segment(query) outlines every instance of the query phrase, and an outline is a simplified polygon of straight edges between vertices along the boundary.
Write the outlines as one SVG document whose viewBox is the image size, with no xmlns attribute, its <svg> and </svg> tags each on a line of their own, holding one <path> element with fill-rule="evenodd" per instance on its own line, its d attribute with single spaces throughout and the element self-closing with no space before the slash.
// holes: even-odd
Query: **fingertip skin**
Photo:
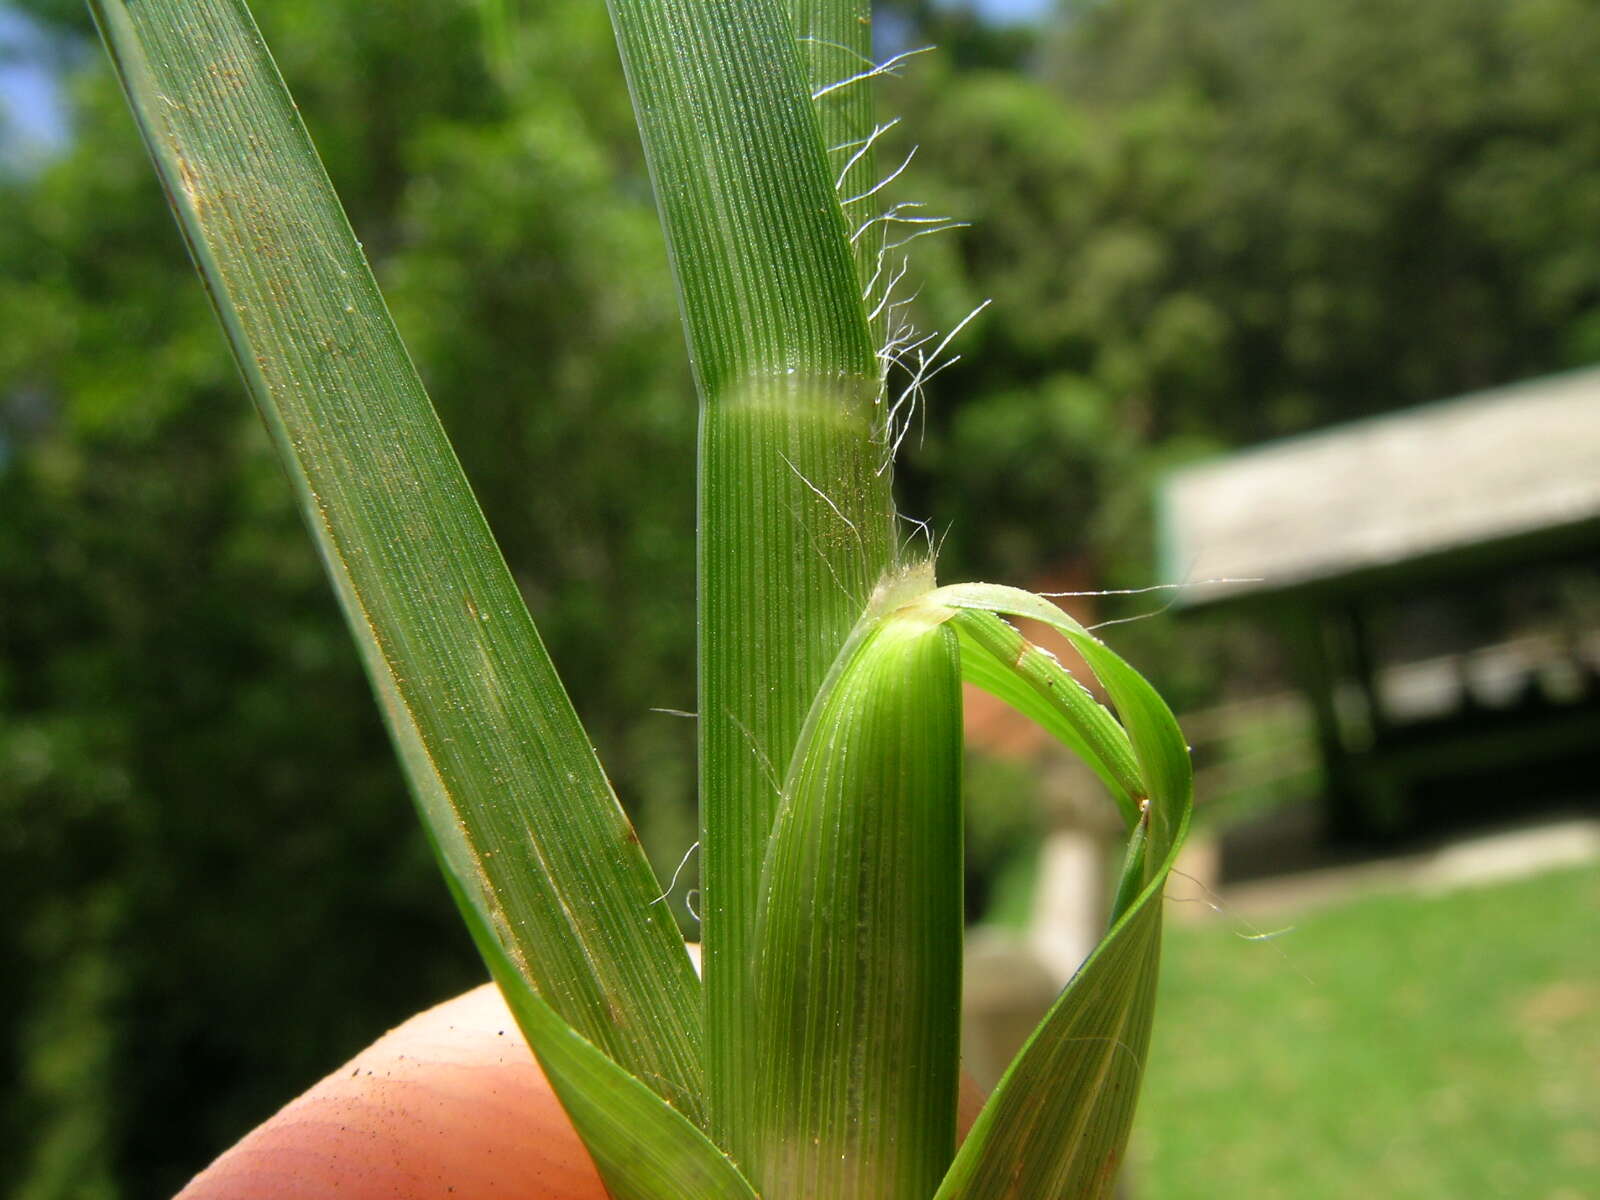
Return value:
<svg viewBox="0 0 1600 1200">
<path fill-rule="evenodd" d="M 524 1200 L 607 1200 L 601 1180 L 493 984 L 485 985 L 427 1010 L 393 1030 L 269 1118 L 194 1178 L 175 1200 L 411 1200 L 424 1197 L 503 1197 Z M 962 1075 L 958 1127 L 964 1136 L 985 1099 L 969 1077 Z"/>
<path fill-rule="evenodd" d="M 184 1187 L 177 1200 L 261 1200 L 291 1197 L 300 1200 L 407 1200 L 424 1197 L 514 1197 L 529 1200 L 606 1200 L 600 1179 L 493 984 L 484 986 L 423 1012 L 387 1034 L 251 1132 Z"/>
</svg>

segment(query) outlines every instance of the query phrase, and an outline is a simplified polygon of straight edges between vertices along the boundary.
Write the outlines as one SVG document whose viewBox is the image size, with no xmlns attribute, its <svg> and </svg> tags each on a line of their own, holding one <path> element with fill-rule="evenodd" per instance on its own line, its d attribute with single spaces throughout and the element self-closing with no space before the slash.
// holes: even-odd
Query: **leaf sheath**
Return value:
<svg viewBox="0 0 1600 1200">
<path fill-rule="evenodd" d="M 945 622 L 914 610 L 868 618 L 868 628 L 846 646 L 839 667 L 819 696 L 796 751 L 766 866 L 766 899 L 758 925 L 755 974 L 761 1044 L 750 1152 L 752 1178 L 772 1195 L 834 1200 L 923 1200 L 935 1187 L 953 1154 L 959 1032 L 961 941 L 961 697 L 957 638 Z"/>
<path fill-rule="evenodd" d="M 743 1162 L 741 1124 L 755 1067 L 749 967 L 761 865 L 778 805 L 780 779 L 817 688 L 894 557 L 894 519 L 881 435 L 880 369 L 819 116 L 793 22 L 802 17 L 781 0 L 609 0 L 672 260 L 701 403 L 698 510 L 700 802 L 708 1073 L 713 1133 Z"/>
</svg>

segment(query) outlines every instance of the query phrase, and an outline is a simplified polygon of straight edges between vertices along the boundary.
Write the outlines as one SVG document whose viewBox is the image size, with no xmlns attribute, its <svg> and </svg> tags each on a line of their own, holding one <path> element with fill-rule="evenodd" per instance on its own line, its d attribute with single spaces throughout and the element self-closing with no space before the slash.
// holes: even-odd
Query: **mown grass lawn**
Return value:
<svg viewBox="0 0 1600 1200">
<path fill-rule="evenodd" d="M 1600 1196 L 1600 871 L 1587 868 L 1435 897 L 1378 896 L 1293 918 L 1294 930 L 1270 941 L 1243 941 L 1236 920 L 1169 926 L 1155 1043 L 1130 1158 L 1139 1199 L 1478 1200 L 1588 1200 Z"/>
</svg>

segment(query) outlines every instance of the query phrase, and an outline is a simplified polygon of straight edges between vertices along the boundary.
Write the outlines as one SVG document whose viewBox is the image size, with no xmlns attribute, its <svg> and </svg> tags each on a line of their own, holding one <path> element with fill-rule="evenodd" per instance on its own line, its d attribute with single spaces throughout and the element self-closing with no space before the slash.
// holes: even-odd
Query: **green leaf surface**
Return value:
<svg viewBox="0 0 1600 1200">
<path fill-rule="evenodd" d="M 807 382 L 841 373 L 876 380 L 877 366 L 841 211 L 790 16 L 781 0 L 608 0 L 668 242 L 699 387 L 708 401 L 742 389 L 750 378 L 793 373 Z"/>
<path fill-rule="evenodd" d="M 1109 922 L 1114 925 L 1137 901 L 1150 877 L 1148 823 L 1141 820 L 1136 824 L 1128 841 L 1113 898 Z"/>
<path fill-rule="evenodd" d="M 885 205 L 868 194 L 880 182 L 876 169 L 872 87 L 873 51 L 871 0 L 789 0 L 789 9 L 821 131 L 843 210 L 854 228 L 852 246 L 859 286 L 864 293 L 877 272 L 879 252 L 885 241 L 884 223 L 866 224 Z"/>
<path fill-rule="evenodd" d="M 1148 1049 L 1160 949 L 1161 909 L 1158 890 L 1139 902 L 1085 963 L 1015 1060 L 989 1099 L 936 1194 L 936 1200 L 1095 1200 L 1113 1193 L 1134 1111 Z"/>
<path fill-rule="evenodd" d="M 700 397 L 698 610 L 702 924 L 706 984 L 707 1072 L 713 1135 L 743 1162 L 742 1127 L 756 1067 L 750 963 L 762 863 L 778 805 L 782 773 L 819 686 L 894 557 L 895 531 L 881 420 L 879 363 L 806 62 L 796 41 L 796 19 L 834 28 L 846 0 L 817 0 L 808 18 L 781 0 L 609 0 L 676 277 Z"/>
<path fill-rule="evenodd" d="M 936 1195 L 936 1200 L 1090 1200 L 1112 1194 L 1131 1125 L 1148 1048 L 1159 963 L 1163 889 L 1192 811 L 1192 770 L 1186 744 L 1169 709 L 1150 685 L 1115 653 L 1047 600 L 1012 588 L 974 584 L 945 587 L 927 596 L 924 603 L 1040 620 L 1066 636 L 1103 685 L 1130 737 L 1145 796 L 1116 898 L 1112 928 L 1070 982 L 996 1087 Z"/>
<path fill-rule="evenodd" d="M 502 981 L 515 1005 L 533 986 L 561 1019 L 685 1112 L 695 1114 L 701 1098 L 699 991 L 675 924 L 651 902 L 660 890 L 562 688 L 398 336 L 360 248 L 249 12 L 240 0 L 93 0 L 91 8 L 248 386 L 278 449 L 365 662 L 445 873 L 517 971 Z"/>
<path fill-rule="evenodd" d="M 1016 628 L 992 613 L 966 609 L 953 616 L 951 623 L 962 639 L 962 678 L 996 696 L 1049 732 L 1089 765 L 1109 790 L 1130 828 L 1138 821 L 1137 797 L 1144 791 L 1128 734 L 1116 720 L 1052 655 L 1027 640 Z"/>
<path fill-rule="evenodd" d="M 1192 806 L 1193 769 L 1186 741 L 1166 703 L 1148 682 L 1103 642 L 1045 598 L 1015 588 L 985 584 L 961 584 L 942 588 L 930 594 L 925 602 L 1040 621 L 1065 636 L 1094 673 L 1110 699 L 1132 745 L 1146 797 L 1152 802 L 1149 809 L 1151 853 L 1157 862 L 1168 855 L 1186 830 Z"/>
<path fill-rule="evenodd" d="M 923 1200 L 935 1189 L 954 1151 L 961 977 L 961 705 L 958 640 L 939 613 L 874 609 L 819 695 L 796 750 L 765 869 L 766 899 L 758 922 L 755 985 L 761 1039 L 747 1164 L 755 1183 L 770 1194 L 830 1200 Z"/>
</svg>

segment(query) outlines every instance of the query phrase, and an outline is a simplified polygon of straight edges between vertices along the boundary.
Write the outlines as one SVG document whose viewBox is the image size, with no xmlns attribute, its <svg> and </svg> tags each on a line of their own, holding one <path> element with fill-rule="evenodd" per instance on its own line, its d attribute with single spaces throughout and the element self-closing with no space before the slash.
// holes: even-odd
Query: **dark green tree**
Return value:
<svg viewBox="0 0 1600 1200">
<path fill-rule="evenodd" d="M 1071 3 L 1026 70 L 952 71 L 924 61 L 895 86 L 908 135 L 930 143 L 906 190 L 971 223 L 931 251 L 923 307 L 927 325 L 947 324 L 983 295 L 995 298 L 930 405 L 924 454 L 955 487 L 928 493 L 920 509 L 952 529 L 951 551 L 980 576 L 1082 553 L 1098 558 L 1115 582 L 1148 581 L 1147 521 L 1141 496 L 1163 464 L 1206 448 L 1239 445 L 1594 361 L 1600 354 L 1600 251 L 1592 234 L 1600 219 L 1600 89 L 1589 66 L 1600 47 L 1600 12 L 1573 0 L 1422 0 L 1399 9 L 1371 0 L 1309 5 L 1283 0 L 1203 6 L 1172 0 Z"/>
<path fill-rule="evenodd" d="M 0 1109 L 0 1190 L 21 1197 L 163 1197 L 232 1139 L 392 1022 L 482 977 L 426 850 L 342 624 L 130 121 L 78 9 L 41 3 L 31 9 L 71 61 L 72 140 L 51 163 L 0 180 L 0 887 L 12 918 L 0 934 L 0 1060 L 13 1082 Z M 512 9 L 407 2 L 375 21 L 369 5 L 279 0 L 255 6 L 473 480 L 606 761 L 665 858 L 690 840 L 691 724 L 648 709 L 692 707 L 692 412 L 669 278 L 603 6 L 571 1 Z"/>
</svg>

